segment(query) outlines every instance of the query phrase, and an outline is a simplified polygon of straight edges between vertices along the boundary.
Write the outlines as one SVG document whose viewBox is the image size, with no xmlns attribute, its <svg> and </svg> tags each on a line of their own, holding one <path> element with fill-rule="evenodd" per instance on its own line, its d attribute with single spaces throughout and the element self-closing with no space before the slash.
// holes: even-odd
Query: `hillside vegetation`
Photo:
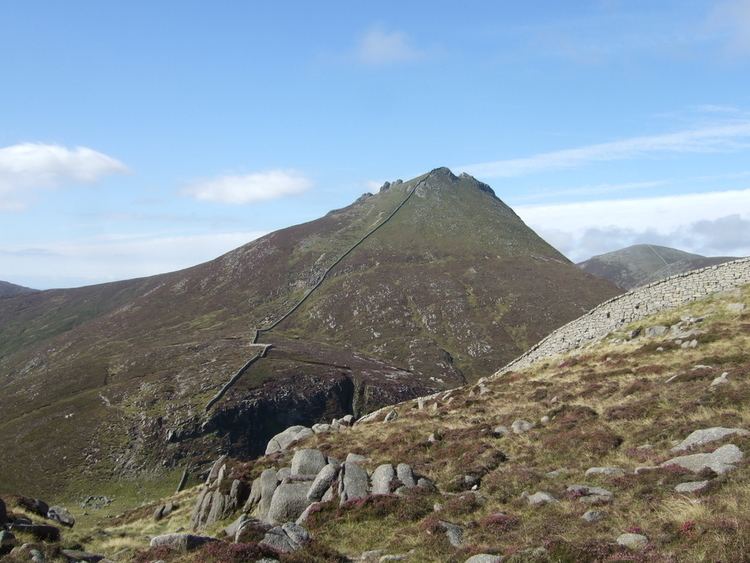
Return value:
<svg viewBox="0 0 750 563">
<path fill-rule="evenodd" d="M 317 505 L 305 522 L 313 541 L 300 551 L 277 556 L 280 561 L 341 561 L 380 549 L 373 562 L 386 555 L 404 555 L 410 561 L 464 561 L 475 553 L 498 554 L 515 561 L 743 561 L 750 550 L 750 470 L 741 453 L 750 447 L 750 286 L 651 317 L 567 356 L 550 358 L 522 372 L 509 373 L 386 410 L 374 420 L 337 432 L 321 433 L 297 443 L 289 450 L 247 462 L 229 461 L 227 476 L 249 483 L 266 468 L 289 466 L 295 449 L 312 448 L 341 461 L 354 452 L 366 458 L 358 462 L 371 472 L 382 464 L 406 463 L 437 486 L 400 489 L 399 494 L 371 495 L 341 504 L 337 498 Z M 152 535 L 186 528 L 198 487 L 175 497 L 181 507 L 170 517 L 153 522 L 154 503 L 109 519 L 103 509 L 87 526 L 66 537 L 65 542 L 81 541 L 93 549 L 148 561 L 241 561 L 259 559 L 264 551 L 250 535 L 240 544 L 219 542 L 185 554 L 157 548 L 144 552 Z M 239 515 L 238 510 L 200 532 L 221 537 L 221 530 Z M 718 427 L 728 430 L 693 434 L 690 445 L 682 442 L 695 431 Z M 680 456 L 691 456 L 692 462 L 680 466 Z M 693 455 L 718 451 L 715 457 Z"/>
<path fill-rule="evenodd" d="M 585 271 L 600 278 L 605 279 L 624 289 L 630 289 L 683 273 L 733 260 L 731 257 L 708 257 L 667 247 L 649 244 L 638 244 L 604 254 L 598 255 L 578 264 Z"/>
<path fill-rule="evenodd" d="M 485 184 L 440 168 L 407 182 L 395 182 L 315 221 L 277 231 L 205 264 L 163 275 L 68 290 L 52 290 L 0 300 L 0 447 L 10 465 L 0 475 L 0 491 L 68 501 L 107 493 L 113 478 L 126 483 L 139 475 L 178 474 L 184 467 L 205 468 L 218 449 L 242 458 L 261 454 L 269 438 L 289 425 L 314 423 L 349 414 L 358 416 L 388 404 L 470 382 L 511 359 L 553 329 L 619 292 L 613 285 L 583 273 L 524 224 Z M 413 195 L 394 217 L 334 268 L 308 300 L 261 342 L 273 345 L 214 405 L 212 398 L 259 349 L 253 346 L 255 330 L 273 323 L 302 298 L 345 251 L 393 212 L 413 190 Z"/>
</svg>

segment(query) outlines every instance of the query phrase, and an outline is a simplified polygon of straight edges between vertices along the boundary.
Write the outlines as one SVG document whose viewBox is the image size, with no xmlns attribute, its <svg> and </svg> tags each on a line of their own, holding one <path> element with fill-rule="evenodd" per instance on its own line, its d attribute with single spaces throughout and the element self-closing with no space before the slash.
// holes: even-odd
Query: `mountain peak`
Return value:
<svg viewBox="0 0 750 563">
<path fill-rule="evenodd" d="M 458 179 L 448 167 L 439 167 L 430 171 L 427 175 L 427 177 L 434 178 L 446 178 L 452 181 L 456 181 Z"/>
<path fill-rule="evenodd" d="M 411 182 L 422 180 L 425 187 L 440 187 L 463 182 L 498 199 L 493 189 L 488 185 L 478 180 L 466 172 L 462 172 L 457 177 L 449 167 L 438 167 L 433 169 L 425 174 L 410 181 Z M 399 179 L 392 182 L 387 181 L 380 187 L 379 194 L 388 190 L 392 187 L 403 184 L 403 180 Z"/>
</svg>

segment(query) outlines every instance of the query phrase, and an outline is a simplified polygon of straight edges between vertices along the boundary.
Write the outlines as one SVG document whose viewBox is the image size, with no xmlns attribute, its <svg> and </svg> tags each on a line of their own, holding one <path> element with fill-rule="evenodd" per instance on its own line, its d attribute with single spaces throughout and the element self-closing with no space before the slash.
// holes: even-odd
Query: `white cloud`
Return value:
<svg viewBox="0 0 750 563">
<path fill-rule="evenodd" d="M 59 145 L 36 143 L 23 143 L 0 148 L 0 210 L 19 210 L 27 205 L 30 191 L 42 188 L 53 188 L 68 182 L 93 183 L 107 175 L 127 172 L 127 167 L 115 158 L 86 147 L 67 148 Z"/>
<path fill-rule="evenodd" d="M 384 184 L 384 181 L 374 180 L 367 180 L 364 185 L 368 191 L 373 193 L 377 193 Z"/>
<path fill-rule="evenodd" d="M 198 200 L 218 202 L 229 204 L 244 204 L 270 200 L 290 195 L 297 195 L 307 190 L 312 186 L 312 182 L 300 173 L 290 170 L 271 170 L 242 175 L 227 175 L 191 184 L 184 192 Z"/>
<path fill-rule="evenodd" d="M 599 195 L 626 191 L 631 193 L 637 190 L 641 190 L 668 185 L 672 182 L 668 180 L 655 180 L 653 181 L 627 182 L 621 183 L 606 183 L 584 186 L 564 188 L 544 188 L 515 198 L 516 201 L 525 201 L 542 200 L 559 196 L 588 195 Z"/>
<path fill-rule="evenodd" d="M 730 52 L 737 55 L 750 55 L 750 0 L 727 0 L 717 4 L 709 16 L 709 26 L 722 32 L 726 35 Z"/>
<path fill-rule="evenodd" d="M 647 198 L 599 201 L 571 204 L 518 206 L 515 211 L 545 239 L 574 261 L 583 260 L 593 255 L 638 243 L 651 243 L 677 247 L 683 250 L 710 255 L 750 255 L 750 189 Z"/>
<path fill-rule="evenodd" d="M 377 27 L 369 30 L 361 37 L 356 50 L 356 57 L 360 62 L 370 65 L 385 65 L 416 60 L 422 57 L 423 53 L 414 47 L 409 37 L 406 33 L 398 31 L 387 31 Z"/>
<path fill-rule="evenodd" d="M 652 156 L 656 153 L 691 153 L 728 151 L 746 147 L 742 141 L 750 138 L 750 122 L 745 121 L 736 123 L 720 125 L 659 135 L 635 137 L 616 141 L 538 154 L 530 157 L 473 164 L 457 167 L 459 171 L 464 171 L 479 177 L 517 177 L 545 171 L 572 168 L 598 162 L 628 159 L 643 156 Z"/>
<path fill-rule="evenodd" d="M 0 257 L 2 261 L 4 278 L 18 280 L 35 288 L 66 287 L 140 277 L 178 270 L 212 259 L 262 236 L 265 232 L 251 231 L 188 235 L 112 235 L 95 239 L 64 241 L 34 246 L 26 246 L 0 243 Z"/>
</svg>

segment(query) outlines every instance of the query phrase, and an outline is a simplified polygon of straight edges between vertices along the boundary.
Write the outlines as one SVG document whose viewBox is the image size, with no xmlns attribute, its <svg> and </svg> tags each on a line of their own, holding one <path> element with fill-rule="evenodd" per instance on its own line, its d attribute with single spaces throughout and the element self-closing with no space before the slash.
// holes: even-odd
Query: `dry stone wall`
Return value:
<svg viewBox="0 0 750 563">
<path fill-rule="evenodd" d="M 605 302 L 578 318 L 553 332 L 525 353 L 499 370 L 496 375 L 525 368 L 542 358 L 565 353 L 597 341 L 628 324 L 667 309 L 671 309 L 718 292 L 731 290 L 750 283 L 750 257 L 673 276 L 632 290 Z"/>
</svg>

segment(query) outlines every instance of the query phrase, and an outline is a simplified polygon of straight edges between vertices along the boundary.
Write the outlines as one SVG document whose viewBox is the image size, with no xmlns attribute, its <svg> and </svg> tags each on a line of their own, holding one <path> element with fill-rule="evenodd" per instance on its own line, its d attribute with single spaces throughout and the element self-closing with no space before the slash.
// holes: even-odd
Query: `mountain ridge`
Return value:
<svg viewBox="0 0 750 563">
<path fill-rule="evenodd" d="M 38 290 L 26 287 L 8 282 L 0 280 L 0 299 L 5 298 L 28 294 L 37 292 Z"/>
<path fill-rule="evenodd" d="M 681 273 L 726 262 L 735 259 L 734 257 L 708 257 L 683 251 L 673 248 L 649 244 L 637 244 L 607 253 L 594 256 L 578 264 L 584 271 L 607 280 L 624 289 L 630 289 L 637 286 L 643 285 Z"/>
<path fill-rule="evenodd" d="M 0 371 L 8 375 L 0 384 L 0 406 L 7 417 L 2 429 L 14 428 L 13 439 L 0 442 L 23 470 L 3 479 L 0 488 L 43 490 L 64 482 L 73 490 L 110 479 L 111 475 L 205 463 L 219 450 L 244 458 L 259 453 L 266 438 L 287 426 L 349 414 L 361 415 L 384 405 L 473 380 L 514 357 L 551 330 L 618 292 L 612 285 L 585 274 L 527 227 L 509 207 L 469 176 L 459 177 L 439 168 L 309 222 L 276 231 L 209 262 L 168 274 L 68 290 L 52 290 L 0 302 Z M 208 413 L 204 407 L 253 354 L 254 328 L 270 325 L 319 282 L 335 260 L 400 205 L 411 189 L 411 198 L 392 219 L 339 264 L 316 292 L 276 329 L 267 356 L 247 370 Z M 57 476 L 45 469 L 61 457 L 89 460 Z M 46 451 L 42 464 L 31 463 L 33 450 Z"/>
</svg>

